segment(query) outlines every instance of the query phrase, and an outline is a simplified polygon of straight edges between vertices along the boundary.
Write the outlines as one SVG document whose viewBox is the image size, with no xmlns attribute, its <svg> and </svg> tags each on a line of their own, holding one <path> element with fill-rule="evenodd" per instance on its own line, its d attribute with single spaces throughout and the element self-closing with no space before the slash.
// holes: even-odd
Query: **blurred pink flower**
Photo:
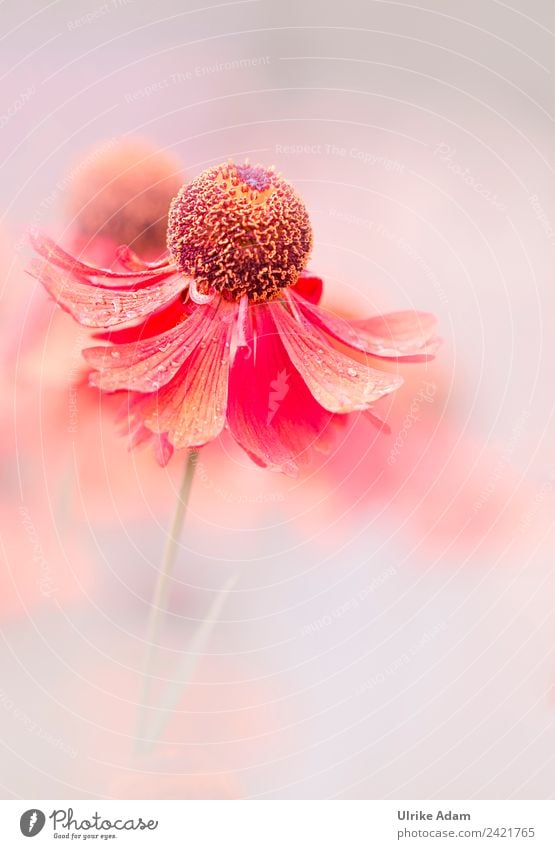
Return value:
<svg viewBox="0 0 555 849">
<path fill-rule="evenodd" d="M 341 450 L 335 453 L 322 471 L 333 494 L 330 514 L 350 515 L 356 525 L 362 517 L 378 516 L 380 521 L 390 520 L 399 535 L 406 537 L 414 547 L 434 556 L 456 551 L 471 555 L 482 546 L 493 547 L 506 544 L 508 539 L 520 534 L 524 546 L 545 521 L 545 515 L 539 509 L 534 516 L 531 531 L 519 530 L 535 498 L 534 487 L 519 474 L 512 464 L 510 455 L 502 445 L 493 446 L 472 433 L 464 411 L 452 411 L 450 403 L 449 372 L 436 361 L 403 369 L 404 384 L 391 399 L 387 419 L 389 433 L 377 430 L 371 442 L 363 421 L 353 419 Z"/>
<path fill-rule="evenodd" d="M 90 382 L 105 392 L 129 392 L 127 414 L 132 427 L 134 444 L 153 442 L 161 465 L 168 461 L 174 449 L 199 447 L 215 439 L 227 424 L 236 441 L 257 464 L 294 475 L 315 449 L 327 453 L 334 430 L 345 423 L 345 414 L 358 410 L 369 411 L 376 400 L 400 387 L 400 376 L 368 365 L 366 358 L 421 358 L 434 354 L 438 346 L 433 316 L 409 311 L 350 322 L 317 307 L 322 283 L 304 270 L 313 241 L 306 208 L 292 187 L 270 169 L 228 164 L 209 169 L 180 191 L 170 210 L 168 232 L 169 257 L 154 263 L 143 262 L 127 248 L 118 255 L 128 272 L 96 268 L 78 261 L 46 237 L 34 236 L 34 245 L 41 258 L 33 263 L 30 271 L 84 327 L 117 328 L 101 337 L 112 345 L 85 349 L 85 357 L 94 370 Z"/>
<path fill-rule="evenodd" d="M 144 494 L 151 491 L 157 466 L 146 452 L 132 457 L 121 453 L 121 440 L 106 422 L 116 416 L 124 404 L 123 397 L 103 395 L 87 382 L 88 367 L 81 357 L 81 348 L 92 340 L 92 333 L 79 326 L 54 303 L 41 285 L 30 291 L 29 280 L 13 250 L 13 237 L 0 231 L 0 266 L 5 286 L 2 296 L 1 334 L 2 360 L 0 379 L 5 385 L 4 396 L 12 402 L 4 405 L 0 422 L 1 439 L 8 459 L 16 458 L 20 471 L 35 477 L 40 469 L 55 499 L 60 488 L 68 488 L 66 510 L 102 518 L 121 511 L 127 516 L 145 512 Z M 113 266 L 117 261 L 117 249 L 123 239 L 140 247 L 146 257 L 155 257 L 164 252 L 168 207 L 183 182 L 181 163 L 141 138 L 128 137 L 98 145 L 85 153 L 60 182 L 66 189 L 64 204 L 68 216 L 66 236 L 73 250 L 86 258 Z M 163 510 L 169 498 L 167 486 L 159 486 L 157 502 Z"/>
<path fill-rule="evenodd" d="M 168 207 L 183 183 L 181 164 L 175 157 L 142 138 L 130 136 L 100 144 L 84 153 L 66 178 L 67 187 L 64 204 L 71 248 L 74 253 L 99 264 L 111 265 L 115 259 L 117 247 L 122 244 L 129 245 L 147 259 L 156 258 L 165 251 Z"/>
</svg>

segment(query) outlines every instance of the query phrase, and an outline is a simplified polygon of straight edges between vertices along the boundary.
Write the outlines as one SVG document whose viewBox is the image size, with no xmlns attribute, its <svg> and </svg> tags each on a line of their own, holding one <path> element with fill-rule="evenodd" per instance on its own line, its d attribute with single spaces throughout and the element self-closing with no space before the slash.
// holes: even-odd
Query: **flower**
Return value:
<svg viewBox="0 0 555 849">
<path fill-rule="evenodd" d="M 63 200 L 65 217 L 69 224 L 69 233 L 72 251 L 92 262 L 112 263 L 118 246 L 123 243 L 129 245 L 147 259 L 155 258 L 164 252 L 168 205 L 183 183 L 180 161 L 140 137 L 130 136 L 99 144 L 84 154 L 62 181 L 66 187 Z"/>
<path fill-rule="evenodd" d="M 354 421 L 342 437 L 341 447 L 321 469 L 321 487 L 329 502 L 318 506 L 318 521 L 323 522 L 328 534 L 347 540 L 360 531 L 361 522 L 394 528 L 395 540 L 409 546 L 412 557 L 422 556 L 428 562 L 452 564 L 459 557 L 468 567 L 472 562 L 481 564 L 484 553 L 503 549 L 511 537 L 514 549 L 517 536 L 522 546 L 529 546 L 532 539 L 544 537 L 548 523 L 545 511 L 530 511 L 530 504 L 538 504 L 538 487 L 522 476 L 509 459 L 510 446 L 497 445 L 471 432 L 468 424 L 453 403 L 449 368 L 445 372 L 434 363 L 405 370 L 405 381 L 388 410 L 387 423 L 391 434 L 376 433 L 371 441 L 363 422 Z M 528 515 L 530 528 L 526 528 L 523 517 Z"/>
<path fill-rule="evenodd" d="M 160 462 L 165 464 L 175 449 L 197 448 L 216 438 L 226 425 L 237 442 L 258 465 L 293 474 L 310 459 L 313 450 L 328 452 L 334 432 L 352 411 L 366 411 L 379 427 L 380 422 L 371 411 L 374 403 L 401 385 L 400 375 L 378 369 L 370 359 L 422 358 L 436 353 L 435 318 L 427 313 L 406 311 L 350 321 L 319 308 L 323 282 L 305 269 L 312 245 L 312 232 L 306 208 L 294 188 L 271 169 L 230 163 L 210 168 L 180 190 L 170 206 L 167 237 L 168 256 L 156 262 L 145 262 L 127 247 L 117 254 L 126 271 L 99 269 L 75 259 L 47 237 L 35 235 L 31 239 L 41 258 L 34 261 L 30 269 L 60 304 L 84 326 L 109 330 L 100 337 L 110 344 L 86 349 L 84 355 L 91 368 L 90 382 L 105 392 L 125 392 L 134 444 L 155 440 Z"/>
<path fill-rule="evenodd" d="M 74 517 L 91 516 L 103 520 L 114 515 L 142 515 L 155 504 L 161 515 L 172 497 L 152 457 L 146 452 L 122 457 L 120 436 L 112 429 L 112 420 L 122 406 L 121 395 L 104 395 L 88 384 L 88 367 L 81 355 L 81 349 L 94 343 L 93 332 L 77 325 L 66 312 L 58 309 L 40 283 L 31 287 L 17 246 L 24 243 L 18 232 L 4 225 L 0 230 L 0 271 L 5 282 L 0 319 L 0 382 L 6 402 L 0 416 L 0 446 L 6 482 L 13 478 L 15 497 L 20 495 L 14 481 L 21 481 L 34 494 L 39 467 L 50 486 L 44 498 L 52 498 Z M 183 182 L 182 165 L 173 156 L 140 137 L 128 136 L 122 139 L 110 139 L 87 150 L 60 179 L 62 209 L 67 217 L 60 222 L 70 250 L 93 264 L 115 265 L 118 246 L 123 238 L 137 246 L 148 259 L 164 253 L 168 206 Z M 97 451 L 91 451 L 91 445 L 101 446 L 102 463 Z M 147 492 L 150 502 L 147 509 L 144 496 Z"/>
</svg>

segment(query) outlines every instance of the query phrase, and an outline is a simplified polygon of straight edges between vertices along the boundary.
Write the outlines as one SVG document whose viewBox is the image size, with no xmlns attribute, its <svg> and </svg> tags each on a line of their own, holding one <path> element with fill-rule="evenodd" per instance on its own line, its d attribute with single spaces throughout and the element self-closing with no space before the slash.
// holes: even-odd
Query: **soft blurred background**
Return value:
<svg viewBox="0 0 555 849">
<path fill-rule="evenodd" d="M 70 0 L 8 2 L 0 9 L 1 389 L 0 792 L 7 798 L 460 798 L 553 797 L 555 784 L 554 435 L 555 196 L 553 170 L 553 4 L 546 0 L 473 0 L 286 2 L 254 0 L 221 3 Z M 381 409 L 392 430 L 390 437 L 355 419 L 333 454 L 296 481 L 257 468 L 225 437 L 203 450 L 160 640 L 153 685 L 161 708 L 150 712 L 149 743 L 135 746 L 147 615 L 184 458 L 177 456 L 161 470 L 148 452 L 130 454 L 115 422 L 117 404 L 86 389 L 80 352 L 88 336 L 54 307 L 24 270 L 30 255 L 24 232 L 37 226 L 93 261 L 110 263 L 117 240 L 155 256 L 163 249 L 164 211 L 178 184 L 226 158 L 245 159 L 276 167 L 298 187 L 309 208 L 316 236 L 311 268 L 325 278 L 324 304 L 354 315 L 412 307 L 437 313 L 445 343 L 434 364 L 403 366 L 405 387 Z"/>
</svg>

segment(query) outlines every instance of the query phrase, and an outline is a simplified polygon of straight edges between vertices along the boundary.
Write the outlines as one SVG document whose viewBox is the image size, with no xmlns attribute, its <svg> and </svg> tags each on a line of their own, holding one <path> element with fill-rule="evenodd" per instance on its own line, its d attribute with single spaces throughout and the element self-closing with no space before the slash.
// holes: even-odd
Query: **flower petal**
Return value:
<svg viewBox="0 0 555 849">
<path fill-rule="evenodd" d="M 174 327 L 189 317 L 198 307 L 189 301 L 184 302 L 182 296 L 180 295 L 165 306 L 149 315 L 140 323 L 129 327 L 125 327 L 92 334 L 93 338 L 116 344 L 135 342 L 160 334 Z"/>
<path fill-rule="evenodd" d="M 155 393 L 136 404 L 135 414 L 140 416 L 147 428 L 157 433 L 166 433 L 169 441 L 176 449 L 201 446 L 215 438 L 224 427 L 228 392 L 230 353 L 230 343 L 237 306 L 223 303 L 216 317 L 211 320 L 211 332 L 205 333 L 203 341 L 198 344 L 172 380 Z"/>
<path fill-rule="evenodd" d="M 159 272 L 163 271 L 167 274 L 175 273 L 175 269 L 166 259 L 156 263 L 142 263 L 140 268 L 134 269 L 132 273 L 128 271 L 120 272 L 104 268 L 97 268 L 79 260 L 67 252 L 53 240 L 44 234 L 33 232 L 29 235 L 31 243 L 36 252 L 45 260 L 56 267 L 69 271 L 76 275 L 87 278 L 99 278 L 132 281 L 143 279 L 147 280 L 153 276 L 153 270 Z M 141 262 L 137 257 L 136 262 Z M 130 252 L 130 249 L 122 249 Z M 99 283 L 95 285 L 103 285 Z"/>
<path fill-rule="evenodd" d="M 331 414 L 317 403 L 291 362 L 272 319 L 272 312 L 269 304 L 249 308 L 248 321 L 245 330 L 246 346 L 238 348 L 231 372 L 227 418 L 229 427 L 235 439 L 256 463 L 293 476 L 297 474 L 299 466 L 309 459 L 310 449 L 328 451 L 331 445 L 330 436 L 335 435 L 335 426 L 340 418 Z M 256 323 L 256 340 L 254 335 L 253 319 Z"/>
<path fill-rule="evenodd" d="M 121 389 L 133 390 L 139 392 L 152 392 L 171 381 L 185 361 L 208 333 L 219 307 L 219 304 L 199 307 L 187 318 L 163 333 L 121 345 L 92 347 L 83 351 L 85 359 L 95 370 L 90 377 L 90 383 L 103 390 L 112 392 Z"/>
<path fill-rule="evenodd" d="M 291 289 L 313 304 L 318 304 L 322 296 L 323 288 L 323 283 L 322 279 L 312 274 L 307 271 L 303 271 L 300 275 L 296 283 Z"/>
<path fill-rule="evenodd" d="M 124 324 L 141 318 L 157 310 L 175 298 L 184 287 L 182 275 L 177 274 L 154 274 L 150 272 L 148 288 L 143 281 L 140 285 L 116 286 L 98 285 L 90 280 L 82 280 L 72 271 L 58 267 L 44 260 L 33 260 L 28 271 L 41 282 L 60 305 L 84 326 L 104 328 Z M 136 279 L 131 276 L 130 281 Z"/>
<path fill-rule="evenodd" d="M 300 311 L 294 318 L 282 299 L 271 303 L 272 315 L 284 345 L 294 366 L 298 370 L 314 397 L 329 412 L 344 413 L 365 409 L 374 401 L 398 388 L 403 381 L 400 376 L 379 371 L 365 364 L 354 360 L 332 347 L 327 338 Z M 295 304 L 301 302 L 297 297 Z"/>
<path fill-rule="evenodd" d="M 71 256 L 52 240 L 44 235 L 32 234 L 31 241 L 41 259 L 32 261 L 29 272 L 41 282 L 60 305 L 82 324 L 89 327 L 106 327 L 125 324 L 156 311 L 176 297 L 186 286 L 186 282 L 169 261 L 165 260 L 152 267 L 145 267 L 141 270 L 119 272 L 88 265 Z"/>
<path fill-rule="evenodd" d="M 169 462 L 173 454 L 174 449 L 168 439 L 166 434 L 154 433 L 140 423 L 137 428 L 132 432 L 129 446 L 130 450 L 147 446 L 151 447 L 156 461 L 160 467 L 165 467 Z"/>
<path fill-rule="evenodd" d="M 391 358 L 423 356 L 433 356 L 437 351 L 441 343 L 441 339 L 435 335 L 437 320 L 433 314 L 425 312 L 413 311 L 397 311 L 360 320 L 354 320 L 352 324 L 356 330 L 363 333 L 368 342 L 368 352 L 380 357 Z"/>
<path fill-rule="evenodd" d="M 377 430 L 382 432 L 387 435 L 391 435 L 391 428 L 389 424 L 376 414 L 370 409 L 368 409 L 363 412 L 367 419 Z"/>
<path fill-rule="evenodd" d="M 325 331 L 341 342 L 355 349 L 374 356 L 386 358 L 398 358 L 433 355 L 438 349 L 440 341 L 434 334 L 437 326 L 437 319 L 431 313 L 412 311 L 394 312 L 361 320 L 349 320 L 333 314 L 303 300 L 292 293 L 296 303 L 311 322 Z"/>
<path fill-rule="evenodd" d="M 161 260 L 150 262 L 143 260 L 127 245 L 120 245 L 116 250 L 116 258 L 123 267 L 133 272 L 152 270 L 157 270 L 161 269 L 168 264 L 167 257 Z"/>
<path fill-rule="evenodd" d="M 166 434 L 163 433 L 159 434 L 152 434 L 152 439 L 155 459 L 160 467 L 164 468 L 169 462 L 173 454 L 174 450 L 173 446 L 169 440 Z"/>
</svg>

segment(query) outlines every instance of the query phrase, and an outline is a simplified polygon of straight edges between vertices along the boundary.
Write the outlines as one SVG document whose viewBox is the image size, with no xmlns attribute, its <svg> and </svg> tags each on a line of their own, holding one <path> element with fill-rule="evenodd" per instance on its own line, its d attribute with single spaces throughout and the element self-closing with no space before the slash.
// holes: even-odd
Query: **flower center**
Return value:
<svg viewBox="0 0 555 849">
<path fill-rule="evenodd" d="M 194 278 L 199 292 L 206 295 L 215 290 L 229 300 L 239 300 L 246 293 L 252 302 L 266 301 L 276 297 L 283 288 L 293 285 L 304 267 L 312 246 L 312 232 L 306 208 L 292 186 L 269 169 L 256 166 L 229 163 L 207 169 L 191 183 L 183 186 L 170 207 L 167 237 L 168 249 L 175 263 L 186 275 Z"/>
</svg>

